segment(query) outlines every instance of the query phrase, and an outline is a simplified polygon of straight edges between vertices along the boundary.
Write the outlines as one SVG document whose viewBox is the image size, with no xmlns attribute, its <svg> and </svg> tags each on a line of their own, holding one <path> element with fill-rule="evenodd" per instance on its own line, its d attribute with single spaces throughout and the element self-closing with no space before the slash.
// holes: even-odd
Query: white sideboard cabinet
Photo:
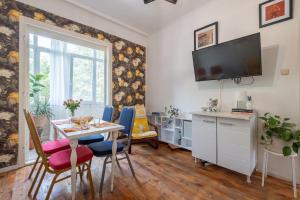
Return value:
<svg viewBox="0 0 300 200">
<path fill-rule="evenodd" d="M 251 175 L 256 165 L 256 152 L 257 148 L 256 127 L 256 114 L 236 114 L 220 112 L 192 112 L 192 155 L 196 158 L 206 161 L 243 174 L 247 176 L 247 181 L 250 182 Z"/>
</svg>

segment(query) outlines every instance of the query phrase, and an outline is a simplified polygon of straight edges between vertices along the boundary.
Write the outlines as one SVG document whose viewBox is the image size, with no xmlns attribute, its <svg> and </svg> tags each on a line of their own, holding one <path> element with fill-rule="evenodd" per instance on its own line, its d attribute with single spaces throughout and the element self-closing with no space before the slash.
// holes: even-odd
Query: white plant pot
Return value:
<svg viewBox="0 0 300 200">
<path fill-rule="evenodd" d="M 292 144 L 292 140 L 291 142 L 287 142 L 275 137 L 274 136 L 272 144 L 266 146 L 267 149 L 273 152 L 280 153 L 282 153 L 282 150 L 284 146 L 291 146 Z"/>
<path fill-rule="evenodd" d="M 48 120 L 47 116 L 43 115 L 44 116 L 33 116 L 35 123 L 37 128 L 45 128 L 43 127 L 47 124 Z"/>
</svg>

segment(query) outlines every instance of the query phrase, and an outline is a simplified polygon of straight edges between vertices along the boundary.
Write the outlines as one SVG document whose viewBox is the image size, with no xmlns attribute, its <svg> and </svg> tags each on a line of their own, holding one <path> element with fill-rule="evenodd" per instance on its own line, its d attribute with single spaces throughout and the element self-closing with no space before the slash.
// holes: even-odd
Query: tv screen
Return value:
<svg viewBox="0 0 300 200">
<path fill-rule="evenodd" d="M 237 78 L 249 76 L 255 76 L 262 75 L 261 58 L 261 51 L 260 34 L 259 33 L 252 35 L 230 41 L 213 46 L 198 50 L 193 52 L 193 57 L 195 77 L 196 81 L 217 80 L 224 79 Z"/>
</svg>

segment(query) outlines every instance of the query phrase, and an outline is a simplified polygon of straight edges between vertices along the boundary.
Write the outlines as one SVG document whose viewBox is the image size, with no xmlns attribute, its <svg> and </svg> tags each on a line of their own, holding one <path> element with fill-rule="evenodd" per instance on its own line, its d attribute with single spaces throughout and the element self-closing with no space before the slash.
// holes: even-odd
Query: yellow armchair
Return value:
<svg viewBox="0 0 300 200">
<path fill-rule="evenodd" d="M 158 127 L 148 121 L 147 118 L 145 109 L 144 105 L 136 105 L 135 108 L 136 112 L 132 134 L 132 144 L 137 143 L 145 142 L 147 143 L 154 148 L 156 148 L 157 149 L 159 145 L 158 142 Z M 131 146 L 129 152 L 130 154 L 131 152 Z M 152 129 L 149 128 L 152 127 Z"/>
</svg>

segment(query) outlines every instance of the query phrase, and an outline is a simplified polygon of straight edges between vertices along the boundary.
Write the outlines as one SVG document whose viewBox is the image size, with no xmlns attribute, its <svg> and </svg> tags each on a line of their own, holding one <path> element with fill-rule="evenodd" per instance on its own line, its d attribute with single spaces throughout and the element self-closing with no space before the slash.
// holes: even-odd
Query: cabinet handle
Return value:
<svg viewBox="0 0 300 200">
<path fill-rule="evenodd" d="M 220 122 L 221 125 L 231 126 L 235 125 L 231 123 Z"/>
<path fill-rule="evenodd" d="M 207 123 L 211 123 L 211 124 L 215 123 L 215 121 L 203 120 L 203 122 Z"/>
</svg>

